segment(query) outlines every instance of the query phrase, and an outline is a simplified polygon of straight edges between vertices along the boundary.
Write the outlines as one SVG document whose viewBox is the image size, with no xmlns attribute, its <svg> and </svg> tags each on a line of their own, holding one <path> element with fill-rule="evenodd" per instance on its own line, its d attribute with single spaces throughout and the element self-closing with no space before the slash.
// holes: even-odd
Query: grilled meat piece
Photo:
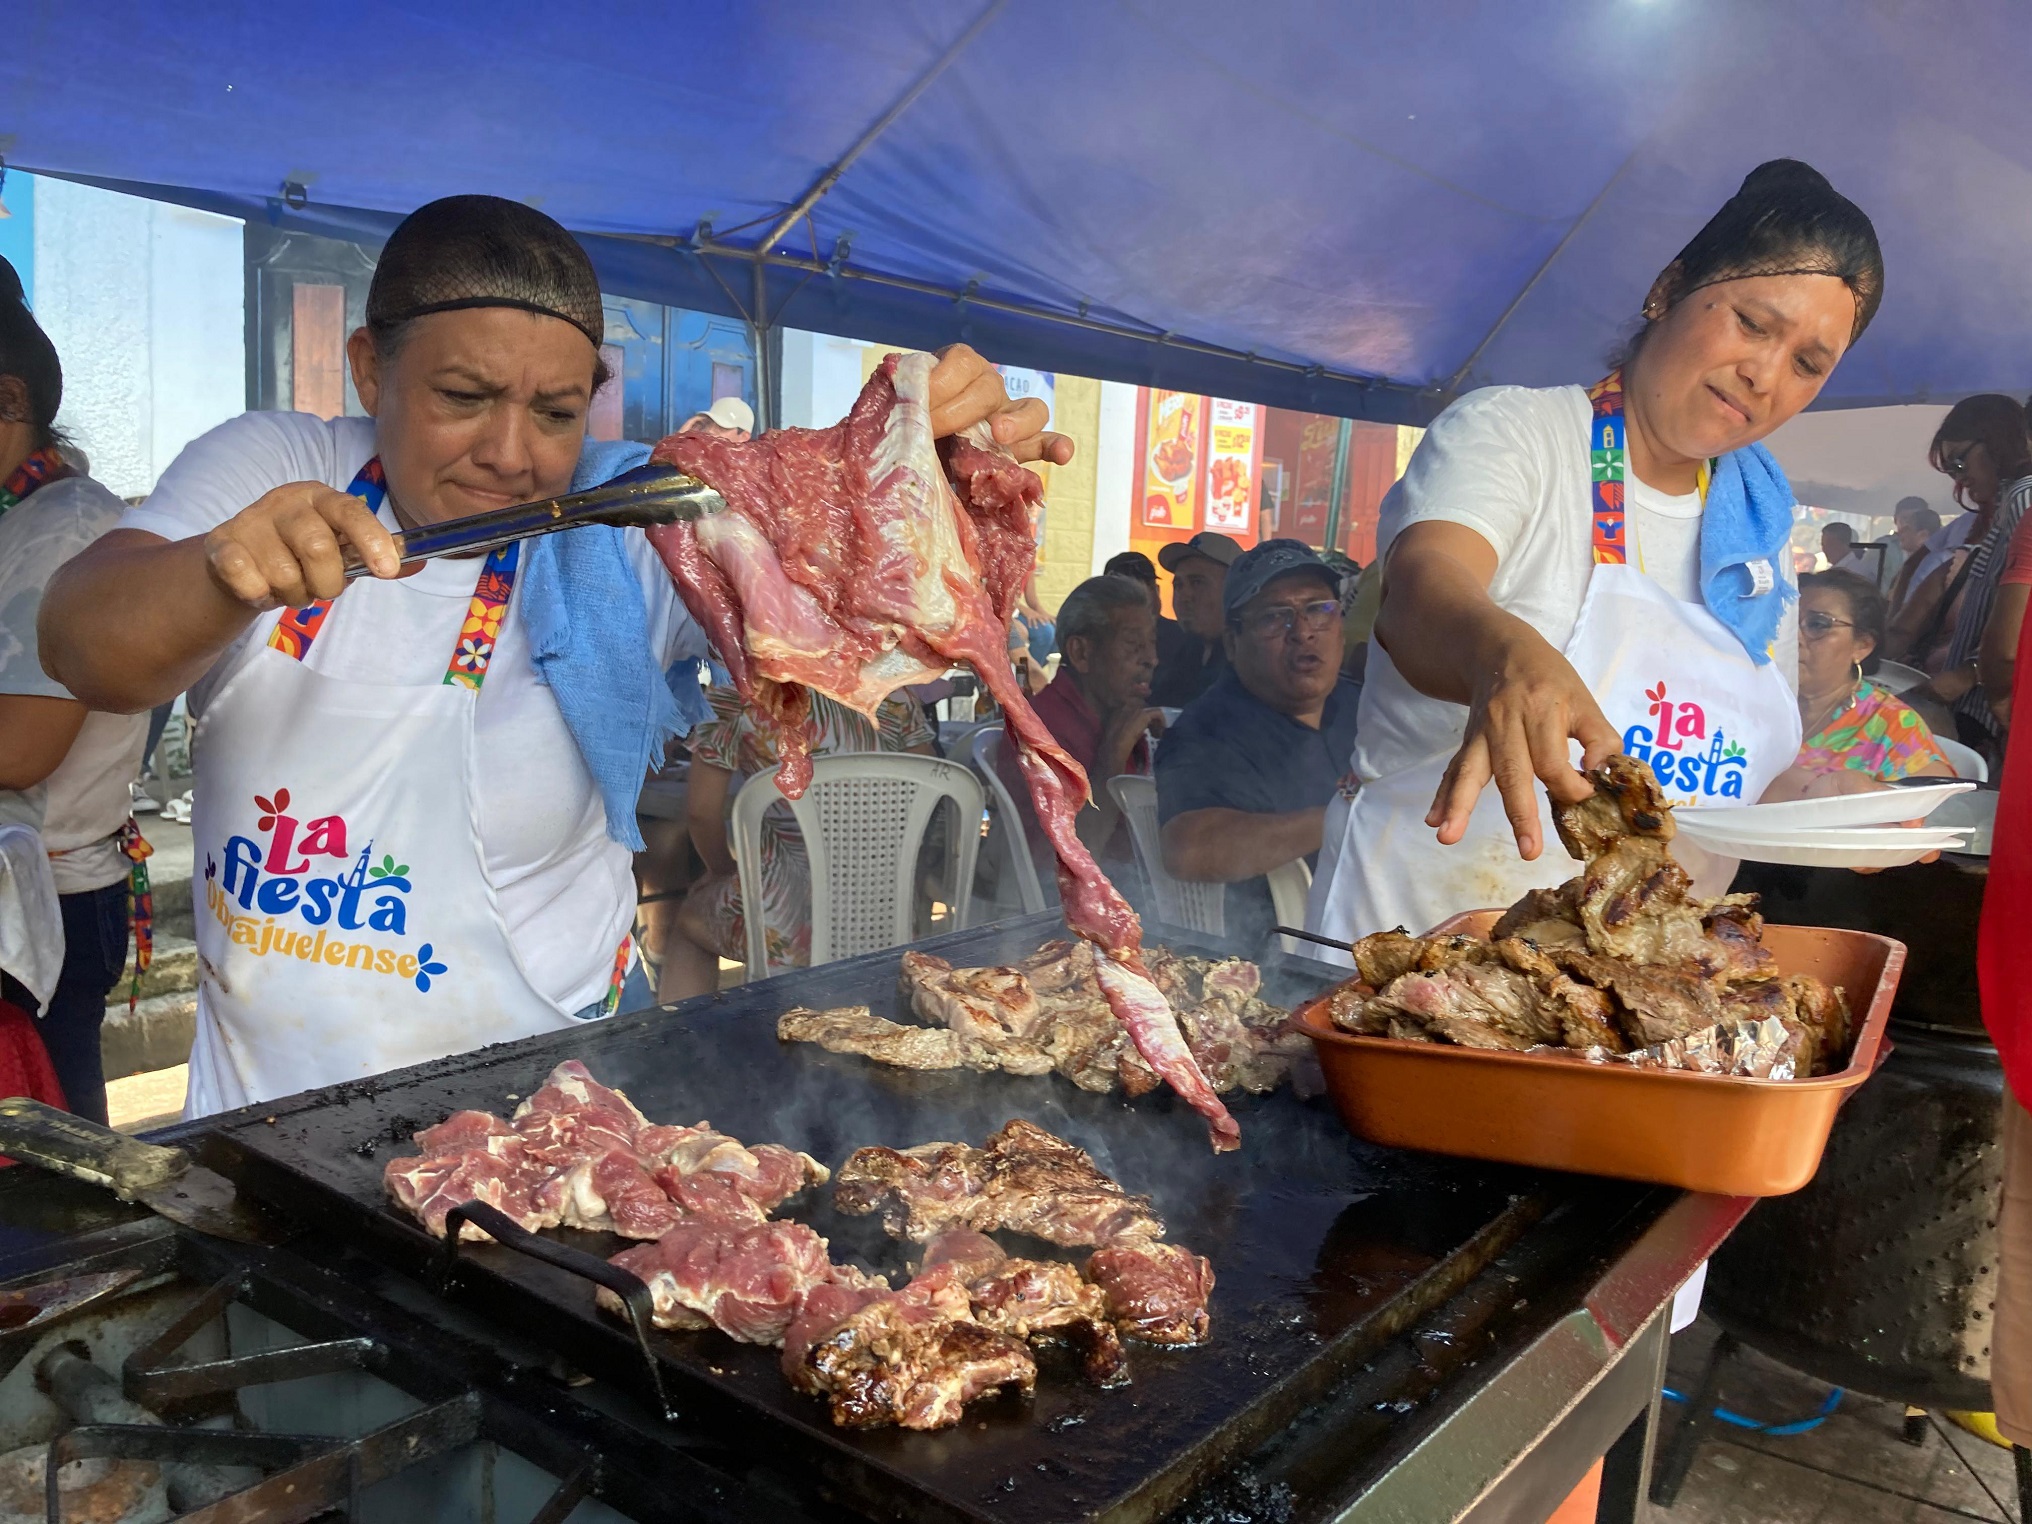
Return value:
<svg viewBox="0 0 2032 1524">
<path fill-rule="evenodd" d="M 779 1040 L 815 1042 L 832 1052 L 857 1055 L 899 1067 L 927 1070 L 963 1068 L 1033 1075 L 1049 1072 L 1053 1066 L 1052 1054 L 1036 1042 L 1002 1033 L 986 1041 L 962 1030 L 901 1024 L 872 1015 L 864 1005 L 823 1011 L 794 1008 L 777 1019 Z"/>
<path fill-rule="evenodd" d="M 1659 967 L 1588 954 L 1571 953 L 1556 955 L 1558 963 L 1578 979 L 1615 996 L 1614 1019 L 1631 1047 L 1647 1047 L 1714 1024 L 1722 1015 L 1719 991 L 1692 966 Z"/>
<path fill-rule="evenodd" d="M 1708 976 L 1728 982 L 1769 980 L 1776 975 L 1775 957 L 1762 945 L 1763 918 L 1757 911 L 1758 897 L 1753 894 L 1735 894 L 1707 903 L 1700 908 L 1704 939 L 1694 959 Z"/>
<path fill-rule="evenodd" d="M 981 1233 L 968 1229 L 955 1229 L 942 1233 L 927 1243 L 919 1265 L 919 1275 L 940 1265 L 952 1265 L 957 1276 L 964 1282 L 988 1273 L 1008 1261 L 1009 1256 L 994 1240 Z"/>
<path fill-rule="evenodd" d="M 1375 933 L 1364 937 L 1355 943 L 1351 954 L 1361 982 L 1379 990 L 1406 974 L 1417 970 L 1419 956 L 1427 939 L 1413 936 L 1400 927 L 1394 930 Z"/>
<path fill-rule="evenodd" d="M 1563 1038 L 1558 1016 L 1526 975 L 1503 964 L 1460 963 L 1437 974 L 1407 973 L 1370 1002 L 1371 1012 L 1400 1015 L 1429 1025 L 1438 1022 L 1490 1028 L 1511 1041 L 1476 1041 L 1470 1045 L 1523 1048 L 1540 1043 L 1557 1043 Z"/>
<path fill-rule="evenodd" d="M 1127 1381 L 1126 1360 L 1103 1290 L 1081 1278 L 1076 1267 L 1066 1262 L 1007 1259 L 991 1270 L 968 1279 L 966 1287 L 975 1320 L 986 1328 L 1031 1342 L 1055 1338 L 1065 1339 L 1080 1354 L 1084 1376 L 1098 1385 L 1113 1386 Z"/>
<path fill-rule="evenodd" d="M 1034 1389 L 1037 1365 L 1023 1342 L 964 1317 L 951 1318 L 897 1296 L 880 1297 L 847 1315 L 837 1326 L 811 1343 L 803 1358 L 800 1385 L 828 1398 L 834 1424 L 851 1429 L 892 1425 L 919 1430 L 943 1429 L 959 1422 L 968 1403 L 997 1388 L 1013 1385 L 1026 1393 Z"/>
<path fill-rule="evenodd" d="M 1626 1044 L 1613 1022 L 1614 1004 L 1606 993 L 1570 978 L 1540 946 L 1522 937 L 1507 937 L 1494 943 L 1496 952 L 1510 968 L 1529 978 L 1558 1025 L 1561 1040 L 1568 1048 L 1581 1049 L 1600 1046 L 1613 1053 L 1624 1051 Z"/>
<path fill-rule="evenodd" d="M 1843 989 L 1828 986 L 1812 976 L 1789 976 L 1783 982 L 1795 1005 L 1796 1023 L 1805 1033 L 1801 1046 L 1799 1069 L 1800 1074 L 1832 1072 L 1845 1064 L 1853 1042 L 1852 1020 Z"/>
<path fill-rule="evenodd" d="M 1519 938 L 1542 946 L 1563 945 L 1584 945 L 1585 937 L 1580 921 L 1578 903 L 1580 880 L 1575 878 L 1556 888 L 1531 890 L 1509 908 L 1490 931 L 1492 939 Z"/>
<path fill-rule="evenodd" d="M 1132 1197 L 1096 1167 L 1087 1153 L 1020 1118 L 1007 1124 L 979 1150 L 960 1143 L 932 1143 L 901 1151 L 878 1147 L 859 1150 L 841 1167 L 835 1189 L 835 1206 L 852 1215 L 881 1211 L 887 1232 L 921 1243 L 951 1228 L 1021 1231 L 1066 1246 L 1101 1244 L 1125 1232 L 1163 1232 L 1145 1197 Z"/>
<path fill-rule="evenodd" d="M 1044 1024 L 1045 1012 L 1023 971 L 1012 967 L 956 969 L 943 958 L 907 950 L 901 956 L 901 987 L 916 1014 L 978 1041 L 994 1044 L 1008 1037 L 1029 1038 Z"/>
<path fill-rule="evenodd" d="M 1585 775 L 1595 791 L 1589 798 L 1555 810 L 1555 827 L 1570 856 L 1585 862 L 1605 853 L 1622 839 L 1636 838 L 1670 842 L 1676 833 L 1669 804 L 1649 767 L 1624 753 L 1616 753 Z"/>
<path fill-rule="evenodd" d="M 1209 1302 L 1215 1275 L 1208 1260 L 1182 1247 L 1132 1235 L 1101 1247 L 1088 1259 L 1084 1273 L 1102 1292 L 1107 1310 L 1121 1336 L 1156 1344 L 1185 1345 L 1203 1342 L 1210 1328 Z"/>
</svg>

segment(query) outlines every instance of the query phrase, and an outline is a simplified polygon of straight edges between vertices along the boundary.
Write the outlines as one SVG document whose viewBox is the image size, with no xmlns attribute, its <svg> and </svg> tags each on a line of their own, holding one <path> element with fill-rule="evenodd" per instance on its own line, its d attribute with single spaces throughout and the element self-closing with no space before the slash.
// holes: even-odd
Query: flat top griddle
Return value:
<svg viewBox="0 0 2032 1524">
<path fill-rule="evenodd" d="M 1132 1386 L 1106 1393 L 1084 1385 L 1070 1359 L 1043 1351 L 1036 1396 L 977 1402 L 960 1428 L 931 1434 L 834 1429 L 821 1402 L 793 1393 L 779 1371 L 777 1350 L 739 1345 L 714 1331 L 653 1338 L 683 1423 L 758 1461 L 806 1467 L 838 1501 L 877 1518 L 1055 1521 L 1151 1519 L 1286 1424 L 1382 1343 L 1434 1307 L 1535 1220 L 1541 1176 L 1372 1147 L 1349 1137 L 1323 1098 L 1229 1096 L 1244 1135 L 1239 1153 L 1212 1155 L 1199 1117 L 1165 1091 L 1134 1101 L 1090 1094 L 1059 1078 L 903 1071 L 775 1038 L 775 1018 L 789 1006 L 862 1004 L 903 1019 L 895 950 L 499 1047 L 217 1118 L 213 1142 L 240 1183 L 400 1270 L 428 1275 L 441 1246 L 385 1201 L 380 1178 L 387 1159 L 414 1151 L 408 1134 L 464 1107 L 508 1112 L 563 1058 L 581 1058 L 602 1082 L 622 1088 L 654 1122 L 711 1122 L 748 1142 L 783 1142 L 835 1166 L 860 1145 L 981 1139 L 1013 1117 L 1024 1117 L 1083 1146 L 1128 1189 L 1152 1194 L 1174 1240 L 1210 1257 L 1216 1270 L 1211 1341 L 1191 1351 L 1131 1345 Z M 597 1311 L 589 1283 L 496 1245 L 463 1248 L 458 1294 L 546 1342 L 583 1370 L 648 1386 L 626 1325 Z M 839 1216 L 822 1189 L 786 1210 L 831 1240 L 833 1255 L 903 1279 L 917 1250 L 887 1239 L 873 1219 Z M 918 943 L 963 965 L 1012 961 L 1061 929 L 1042 915 Z M 1265 964 L 1267 998 L 1290 1003 L 1339 977 L 1329 966 L 1279 955 Z M 604 1256 L 626 1245 L 608 1235 L 553 1235 Z M 1150 937 L 1182 951 L 1223 952 L 1219 944 L 1179 933 Z M 1063 1256 L 1064 1250 L 1008 1239 L 1014 1252 Z"/>
</svg>

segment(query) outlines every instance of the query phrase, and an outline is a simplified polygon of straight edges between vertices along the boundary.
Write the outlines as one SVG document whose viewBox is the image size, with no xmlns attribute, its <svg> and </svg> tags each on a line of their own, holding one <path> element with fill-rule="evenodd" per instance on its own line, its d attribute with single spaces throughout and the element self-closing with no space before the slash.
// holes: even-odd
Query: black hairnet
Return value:
<svg viewBox="0 0 2032 1524">
<path fill-rule="evenodd" d="M 1755 168 L 1738 190 L 1678 254 L 1679 283 L 1672 296 L 1674 303 L 1696 289 L 1723 281 L 1760 276 L 1800 274 L 1828 275 L 1841 279 L 1854 295 L 1856 312 L 1850 343 L 1860 336 L 1873 317 L 1882 299 L 1884 272 L 1881 251 L 1870 219 L 1815 169 L 1797 160 L 1775 159 Z"/>
<path fill-rule="evenodd" d="M 7 421 L 24 422 L 46 430 L 53 424 L 62 400 L 62 372 L 55 348 L 27 307 L 23 285 L 12 263 L 0 256 L 0 375 L 20 378 L 27 391 L 28 417 Z"/>
<path fill-rule="evenodd" d="M 366 314 L 368 328 L 381 340 L 406 321 L 433 313 L 473 308 L 508 307 L 559 318 L 579 329 L 597 349 L 605 332 L 600 288 L 588 256 L 572 235 L 552 218 L 522 203 L 487 195 L 462 195 L 438 199 L 414 211 L 398 226 L 383 249 L 369 291 Z"/>
</svg>

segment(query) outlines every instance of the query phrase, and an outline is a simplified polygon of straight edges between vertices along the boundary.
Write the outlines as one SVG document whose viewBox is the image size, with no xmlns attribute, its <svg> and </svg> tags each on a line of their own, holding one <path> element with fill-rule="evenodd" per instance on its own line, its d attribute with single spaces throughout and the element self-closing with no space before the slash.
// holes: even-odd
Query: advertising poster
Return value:
<svg viewBox="0 0 2032 1524">
<path fill-rule="evenodd" d="M 1301 434 L 1295 486 L 1296 500 L 1288 525 L 1281 532 L 1315 546 L 1324 545 L 1329 516 L 1335 463 L 1340 431 L 1339 419 L 1323 415 L 1306 415 Z"/>
<path fill-rule="evenodd" d="M 1260 466 L 1260 406 L 1214 398 L 1210 403 L 1211 423 L 1205 476 L 1206 488 L 1204 528 L 1250 538 L 1255 522 L 1255 498 Z"/>
<path fill-rule="evenodd" d="M 1196 473 L 1202 437 L 1206 399 L 1195 395 L 1153 388 L 1149 390 L 1144 460 L 1141 523 L 1147 527 L 1197 530 L 1200 481 Z"/>
</svg>

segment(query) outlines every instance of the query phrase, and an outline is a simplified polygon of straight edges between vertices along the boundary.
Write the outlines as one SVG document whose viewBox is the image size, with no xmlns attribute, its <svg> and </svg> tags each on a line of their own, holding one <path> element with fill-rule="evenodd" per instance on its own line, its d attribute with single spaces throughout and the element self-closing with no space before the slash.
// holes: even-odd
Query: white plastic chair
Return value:
<svg viewBox="0 0 2032 1524">
<path fill-rule="evenodd" d="M 744 907 L 761 905 L 760 848 L 762 814 L 780 800 L 791 809 L 806 848 L 812 884 L 810 965 L 815 965 L 893 947 L 912 940 L 919 855 L 931 817 L 942 800 L 951 799 L 957 808 L 952 867 L 952 925 L 964 926 L 968 917 L 984 799 L 979 783 L 964 765 L 937 758 L 905 753 L 854 753 L 814 758 L 814 779 L 802 798 L 785 802 L 771 774 L 750 778 L 735 799 L 729 830 Z M 768 977 L 763 917 L 744 915 L 749 979 Z"/>
<path fill-rule="evenodd" d="M 1107 787 L 1128 822 L 1137 857 L 1150 884 L 1159 920 L 1217 937 L 1225 934 L 1225 884 L 1180 880 L 1167 871 L 1163 863 L 1156 786 L 1153 778 L 1136 775 L 1119 775 L 1108 780 Z M 1312 873 L 1302 857 L 1281 865 L 1264 876 L 1279 925 L 1303 925 Z M 1297 951 L 1292 938 L 1279 939 L 1288 950 Z"/>
<path fill-rule="evenodd" d="M 1979 752 L 1963 743 L 1935 732 L 1933 738 L 1954 768 L 1958 779 L 1986 782 L 1989 776 L 1987 762 Z"/>
<path fill-rule="evenodd" d="M 1925 672 L 1907 665 L 1887 660 L 1879 663 L 1874 673 L 1870 674 L 1872 680 L 1894 694 L 1901 694 L 1929 680 Z"/>
<path fill-rule="evenodd" d="M 1006 736 L 1000 724 L 990 724 L 971 734 L 970 757 L 974 770 L 985 783 L 995 804 L 996 833 L 1000 838 L 1014 878 L 1023 911 L 1028 914 L 1040 913 L 1047 908 L 1044 891 L 1029 845 L 1024 813 L 1003 779 L 998 766 Z"/>
</svg>

